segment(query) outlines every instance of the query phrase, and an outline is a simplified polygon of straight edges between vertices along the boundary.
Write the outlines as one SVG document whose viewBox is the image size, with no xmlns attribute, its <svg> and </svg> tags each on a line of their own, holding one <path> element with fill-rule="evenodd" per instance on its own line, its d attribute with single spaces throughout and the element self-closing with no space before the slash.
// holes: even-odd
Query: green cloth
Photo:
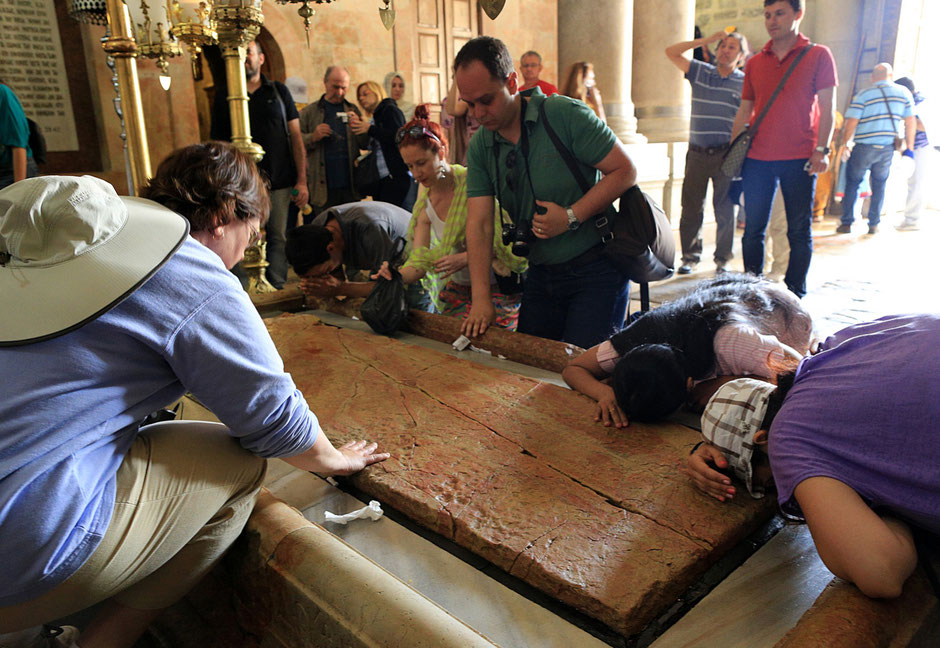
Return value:
<svg viewBox="0 0 940 648">
<path fill-rule="evenodd" d="M 29 129 L 24 111 L 19 100 L 11 89 L 4 84 L 0 84 L 0 146 L 0 167 L 12 168 L 12 155 L 9 147 L 25 148 L 27 152 L 27 159 L 32 158 L 32 152 L 28 145 Z"/>
<path fill-rule="evenodd" d="M 454 164 L 451 168 L 454 180 L 454 194 L 444 222 L 443 238 L 435 244 L 433 230 L 431 234 L 431 247 L 411 248 L 408 259 L 403 267 L 410 267 L 427 272 L 421 281 L 439 312 L 443 310 L 444 305 L 439 298 L 441 290 L 449 278 L 440 278 L 434 271 L 434 265 L 439 259 L 465 250 L 467 210 L 467 168 Z M 526 259 L 514 256 L 509 247 L 502 244 L 499 211 L 496 211 L 493 242 L 494 258 L 492 265 L 494 272 L 503 276 L 508 276 L 509 272 L 523 272 L 527 266 Z M 423 188 L 414 206 L 406 237 L 410 246 L 414 240 L 414 230 L 426 207 L 429 196 L 429 189 Z"/>
<path fill-rule="evenodd" d="M 516 219 L 520 218 L 531 221 L 534 212 L 535 202 L 525 171 L 521 147 L 522 137 L 515 146 L 497 133 L 480 128 L 471 140 L 467 155 L 469 169 L 467 195 L 471 197 L 500 196 L 504 209 Z M 594 168 L 610 153 L 617 141 L 616 135 L 596 115 L 591 108 L 582 102 L 560 95 L 554 95 L 547 101 L 545 109 L 553 129 L 578 162 L 583 175 L 592 187 L 597 181 L 600 173 Z M 583 196 L 576 180 L 553 144 L 539 117 L 539 104 L 547 99 L 537 87 L 520 93 L 526 102 L 524 121 L 529 133 L 529 148 L 528 165 L 536 197 L 568 208 Z M 530 265 L 564 263 L 600 243 L 600 236 L 591 217 L 573 232 L 567 232 L 547 240 L 537 239 L 531 243 Z M 496 164 L 494 143 L 499 140 L 499 168 L 500 192 L 496 191 Z M 506 160 L 512 150 L 516 150 L 516 162 L 511 170 L 506 167 Z M 614 207 L 608 206 L 606 213 L 611 217 L 615 215 Z"/>
</svg>

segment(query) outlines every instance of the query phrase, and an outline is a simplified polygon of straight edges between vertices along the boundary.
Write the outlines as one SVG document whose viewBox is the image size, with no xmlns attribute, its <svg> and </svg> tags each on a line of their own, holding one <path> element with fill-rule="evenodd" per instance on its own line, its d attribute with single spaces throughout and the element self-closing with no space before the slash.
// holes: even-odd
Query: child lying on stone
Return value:
<svg viewBox="0 0 940 648">
<path fill-rule="evenodd" d="M 666 417 L 686 402 L 694 390 L 703 403 L 718 385 L 707 382 L 715 377 L 749 375 L 770 379 L 776 372 L 771 368 L 787 361 L 797 361 L 809 350 L 812 334 L 812 322 L 809 314 L 791 293 L 770 283 L 745 275 L 726 274 L 701 283 L 689 293 L 640 317 L 607 341 L 588 350 L 573 360 L 562 374 L 569 386 L 597 400 L 594 419 L 610 426 L 625 427 L 629 420 L 654 421 Z"/>
<path fill-rule="evenodd" d="M 732 499 L 737 490 L 720 470 L 730 467 L 753 497 L 762 497 L 765 489 L 775 482 L 779 505 L 785 514 L 806 520 L 822 560 L 836 576 L 854 583 L 870 597 L 897 597 L 917 563 L 914 533 L 940 534 L 940 386 L 935 379 L 940 369 L 940 314 L 892 316 L 842 329 L 825 341 L 817 355 L 803 359 L 795 370 L 777 377 L 777 385 L 753 379 L 738 379 L 721 386 L 710 400 L 701 419 L 704 442 L 688 459 L 688 474 L 701 491 L 723 502 Z"/>
</svg>

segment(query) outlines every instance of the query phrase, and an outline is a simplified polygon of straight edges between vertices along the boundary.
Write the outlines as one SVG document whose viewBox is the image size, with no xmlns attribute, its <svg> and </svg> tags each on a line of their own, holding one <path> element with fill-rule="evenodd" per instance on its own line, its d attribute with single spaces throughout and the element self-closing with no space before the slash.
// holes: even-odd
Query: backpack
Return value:
<svg viewBox="0 0 940 648">
<path fill-rule="evenodd" d="M 28 146 L 32 152 L 33 160 L 38 164 L 45 164 L 47 160 L 47 145 L 46 140 L 38 123 L 27 117 L 26 119 L 29 129 Z"/>
</svg>

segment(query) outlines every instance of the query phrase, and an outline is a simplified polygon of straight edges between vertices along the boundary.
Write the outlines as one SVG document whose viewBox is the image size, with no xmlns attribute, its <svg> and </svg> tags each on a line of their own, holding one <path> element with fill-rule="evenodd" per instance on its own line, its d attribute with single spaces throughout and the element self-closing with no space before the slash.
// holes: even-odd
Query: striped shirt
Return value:
<svg viewBox="0 0 940 648">
<path fill-rule="evenodd" d="M 854 138 L 855 143 L 871 145 L 893 145 L 895 139 L 902 130 L 902 119 L 913 116 L 913 99 L 909 91 L 904 87 L 888 81 L 880 81 L 856 94 L 845 114 L 845 119 L 859 119 Z M 888 103 L 890 101 L 890 114 Z"/>
<path fill-rule="evenodd" d="M 715 66 L 693 59 L 685 76 L 691 84 L 692 94 L 690 132 L 690 144 L 705 147 L 713 147 L 728 144 L 730 140 L 734 119 L 740 104 L 744 73 L 736 69 L 726 77 L 722 77 Z"/>
</svg>

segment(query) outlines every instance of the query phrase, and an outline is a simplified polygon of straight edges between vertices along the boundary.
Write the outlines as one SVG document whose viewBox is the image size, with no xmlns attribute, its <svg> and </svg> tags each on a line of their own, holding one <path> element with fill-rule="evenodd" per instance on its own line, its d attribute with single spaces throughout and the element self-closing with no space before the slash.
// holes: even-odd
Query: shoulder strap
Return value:
<svg viewBox="0 0 940 648">
<path fill-rule="evenodd" d="M 287 122 L 286 111 L 284 103 L 276 81 L 271 81 L 272 86 L 276 96 L 280 110 L 284 127 L 285 135 L 290 143 L 290 136 Z"/>
<path fill-rule="evenodd" d="M 581 172 L 573 155 L 560 139 L 551 126 L 546 113 L 545 106 L 547 99 L 541 102 L 538 109 L 540 117 L 553 144 L 565 162 L 577 182 L 583 193 L 587 193 L 590 188 L 586 180 Z"/>
<path fill-rule="evenodd" d="M 889 99 L 884 91 L 883 87 L 879 87 L 879 89 L 884 98 L 889 115 L 889 116 L 894 124 L 894 117 L 890 107 L 890 103 Z M 895 130 L 897 127 L 895 124 Z"/>
<path fill-rule="evenodd" d="M 784 86 L 786 82 L 803 57 L 815 46 L 812 42 L 805 47 L 800 52 L 795 58 L 778 84 L 767 103 L 749 130 L 753 136 L 760 124 Z"/>
</svg>

